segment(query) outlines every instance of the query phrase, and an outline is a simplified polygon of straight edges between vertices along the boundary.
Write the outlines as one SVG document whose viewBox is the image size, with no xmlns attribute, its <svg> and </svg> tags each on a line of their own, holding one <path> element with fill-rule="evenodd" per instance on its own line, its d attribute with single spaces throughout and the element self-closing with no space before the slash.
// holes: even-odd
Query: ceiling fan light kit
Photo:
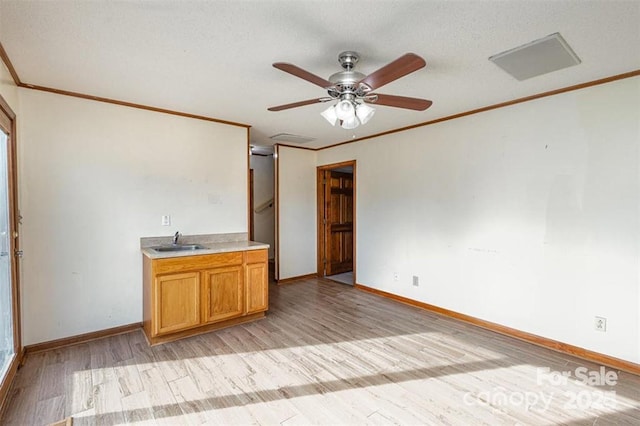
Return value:
<svg viewBox="0 0 640 426">
<path fill-rule="evenodd" d="M 325 110 L 320 114 L 334 127 L 338 121 L 343 129 L 354 129 L 361 125 L 365 124 L 374 116 L 375 110 L 367 103 L 421 111 L 431 106 L 433 102 L 423 99 L 373 93 L 370 92 L 417 70 L 423 68 L 426 64 L 422 58 L 412 53 L 408 53 L 393 61 L 367 76 L 353 69 L 359 60 L 358 52 L 346 51 L 339 54 L 338 61 L 344 70 L 333 74 L 326 80 L 292 64 L 286 63 L 273 63 L 274 67 L 310 82 L 325 89 L 329 96 L 292 103 L 268 108 L 269 111 L 278 111 L 318 103 L 322 103 L 334 100 L 338 102 Z"/>
<path fill-rule="evenodd" d="M 331 106 L 322 112 L 321 114 L 333 127 L 340 120 L 342 129 L 353 129 L 368 122 L 375 113 L 375 109 L 363 103 L 358 102 L 354 100 L 344 99 Z"/>
</svg>

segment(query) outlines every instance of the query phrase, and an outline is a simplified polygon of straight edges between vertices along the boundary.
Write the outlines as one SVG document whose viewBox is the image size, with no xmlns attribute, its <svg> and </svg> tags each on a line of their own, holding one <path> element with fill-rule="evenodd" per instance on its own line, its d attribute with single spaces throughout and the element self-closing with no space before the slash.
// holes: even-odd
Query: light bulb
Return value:
<svg viewBox="0 0 640 426">
<path fill-rule="evenodd" d="M 348 100 L 341 100 L 335 107 L 336 114 L 339 119 L 344 121 L 355 117 L 355 110 L 354 106 L 352 102 Z"/>
<path fill-rule="evenodd" d="M 354 117 L 348 119 L 343 121 L 341 126 L 345 129 L 354 129 L 360 125 L 358 118 L 354 116 Z"/>
</svg>

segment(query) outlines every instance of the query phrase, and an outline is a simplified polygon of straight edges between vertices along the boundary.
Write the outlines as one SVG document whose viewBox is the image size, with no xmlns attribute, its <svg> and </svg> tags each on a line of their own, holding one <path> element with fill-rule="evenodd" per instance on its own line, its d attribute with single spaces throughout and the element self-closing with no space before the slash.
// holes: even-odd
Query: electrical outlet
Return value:
<svg viewBox="0 0 640 426">
<path fill-rule="evenodd" d="M 419 286 L 419 277 L 414 275 L 413 278 L 413 286 Z"/>
<path fill-rule="evenodd" d="M 393 272 L 393 277 L 394 281 L 399 281 L 399 273 L 397 272 Z"/>
<path fill-rule="evenodd" d="M 607 320 L 606 318 L 596 316 L 595 318 L 594 327 L 596 331 L 606 332 Z"/>
<path fill-rule="evenodd" d="M 164 226 L 170 226 L 171 224 L 171 216 L 169 215 L 163 215 L 161 221 L 161 225 Z"/>
</svg>

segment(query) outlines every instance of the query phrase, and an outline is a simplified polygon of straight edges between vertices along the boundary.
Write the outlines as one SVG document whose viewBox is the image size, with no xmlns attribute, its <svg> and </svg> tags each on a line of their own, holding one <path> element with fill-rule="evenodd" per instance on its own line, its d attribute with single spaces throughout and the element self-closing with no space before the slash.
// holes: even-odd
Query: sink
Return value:
<svg viewBox="0 0 640 426">
<path fill-rule="evenodd" d="M 187 251 L 191 251 L 196 250 L 207 249 L 208 248 L 198 244 L 177 244 L 175 245 L 171 245 L 151 247 L 154 250 L 158 252 L 166 252 Z"/>
</svg>

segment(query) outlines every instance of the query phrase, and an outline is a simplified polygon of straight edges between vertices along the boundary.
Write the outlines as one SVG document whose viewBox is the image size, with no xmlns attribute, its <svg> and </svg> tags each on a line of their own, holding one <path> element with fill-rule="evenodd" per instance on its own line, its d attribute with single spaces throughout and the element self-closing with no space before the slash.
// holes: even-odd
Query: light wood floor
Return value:
<svg viewBox="0 0 640 426">
<path fill-rule="evenodd" d="M 30 356 L 14 382 L 7 411 L 0 421 L 2 425 L 44 425 L 73 415 L 74 424 L 283 424 L 398 424 L 491 425 L 514 424 L 539 425 L 562 424 L 575 425 L 640 424 L 640 377 L 621 372 L 616 386 L 586 386 L 573 376 L 564 384 L 554 385 L 548 375 L 541 375 L 539 368 L 574 373 L 580 365 L 597 372 L 598 366 L 354 289 L 328 280 L 311 279 L 280 287 L 272 286 L 270 314 L 263 320 L 152 348 L 148 347 L 140 331 Z"/>
</svg>

